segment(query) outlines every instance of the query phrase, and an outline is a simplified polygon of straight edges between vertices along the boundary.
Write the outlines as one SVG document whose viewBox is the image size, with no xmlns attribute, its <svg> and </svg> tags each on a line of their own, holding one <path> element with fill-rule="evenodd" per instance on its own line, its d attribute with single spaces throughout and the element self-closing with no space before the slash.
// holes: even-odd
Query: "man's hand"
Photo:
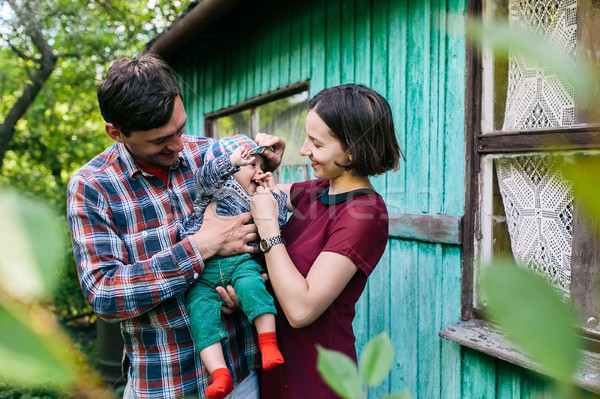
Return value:
<svg viewBox="0 0 600 399">
<path fill-rule="evenodd" d="M 273 152 L 269 151 L 265 151 L 262 155 L 267 159 L 270 171 L 274 171 L 279 167 L 285 148 L 285 141 L 279 137 L 270 135 L 265 133 L 259 133 L 256 135 L 255 142 L 260 146 L 269 146 L 273 147 Z"/>
<path fill-rule="evenodd" d="M 216 287 L 216 290 L 219 295 L 224 303 L 224 306 L 221 307 L 221 311 L 223 314 L 230 315 L 234 313 L 240 309 L 238 305 L 238 300 L 237 295 L 232 285 L 228 285 L 225 288 L 221 286 Z M 268 275 L 265 273 L 260 273 L 265 281 L 268 281 Z"/>
<path fill-rule="evenodd" d="M 251 213 L 245 213 L 235 216 L 221 216 L 216 213 L 216 202 L 211 202 L 205 210 L 203 223 L 199 231 L 195 233 L 192 237 L 201 254 L 203 259 L 206 260 L 215 255 L 228 256 L 245 253 L 255 253 L 259 251 L 259 248 L 248 246 L 248 242 L 254 241 L 258 239 L 257 228 L 254 224 L 247 224 L 251 219 Z"/>
<path fill-rule="evenodd" d="M 240 309 L 237 303 L 237 295 L 234 289 L 230 284 L 225 288 L 220 286 L 216 288 L 217 293 L 221 296 L 224 306 L 221 307 L 221 311 L 223 314 L 230 315 L 234 313 Z"/>
</svg>

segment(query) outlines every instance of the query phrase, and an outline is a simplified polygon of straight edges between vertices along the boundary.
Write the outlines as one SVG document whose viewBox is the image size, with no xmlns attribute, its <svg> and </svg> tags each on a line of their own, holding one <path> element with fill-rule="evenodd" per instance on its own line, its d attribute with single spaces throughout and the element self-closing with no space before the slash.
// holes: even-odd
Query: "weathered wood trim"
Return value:
<svg viewBox="0 0 600 399">
<path fill-rule="evenodd" d="M 440 337 L 511 363 L 534 371 L 544 375 L 548 375 L 547 371 L 538 363 L 523 354 L 521 349 L 501 334 L 493 325 L 481 320 L 463 321 L 448 327 L 438 333 Z M 582 350 L 582 359 L 574 378 L 574 383 L 579 386 L 595 393 L 600 393 L 600 354 L 586 350 Z"/>
<path fill-rule="evenodd" d="M 466 54 L 465 103 L 464 137 L 465 143 L 465 201 L 464 216 L 462 228 L 462 243 L 461 310 L 461 320 L 467 320 L 473 318 L 473 291 L 474 245 L 479 214 L 479 190 L 478 177 L 480 156 L 476 148 L 477 138 L 481 129 L 481 99 L 482 81 L 480 53 L 476 49 L 473 43 L 467 42 Z M 481 16 L 481 0 L 469 0 L 467 4 L 467 21 L 478 21 Z"/>
<path fill-rule="evenodd" d="M 486 134 L 480 134 L 478 138 L 478 153 L 484 153 L 525 152 L 529 151 L 556 150 L 587 149 L 600 147 L 600 125 L 596 124 L 582 125 L 570 127 L 539 129 L 524 131 L 500 132 L 494 132 Z"/>
<path fill-rule="evenodd" d="M 453 215 L 435 215 L 413 214 L 390 214 L 389 234 L 390 238 L 394 238 L 444 244 L 460 245 L 462 241 L 461 217 Z"/>
<path fill-rule="evenodd" d="M 211 120 L 237 113 L 250 108 L 257 107 L 264 104 L 299 93 L 306 90 L 309 90 L 309 81 L 305 80 L 270 92 L 251 99 L 217 111 L 205 114 L 205 120 Z"/>
<path fill-rule="evenodd" d="M 600 250 L 598 243 L 600 243 L 600 221 L 598 217 L 585 210 L 580 200 L 576 197 L 574 201 L 572 235 L 571 274 L 571 301 L 582 319 L 581 324 L 594 329 L 600 324 L 600 305 L 597 290 L 599 280 Z"/>
</svg>

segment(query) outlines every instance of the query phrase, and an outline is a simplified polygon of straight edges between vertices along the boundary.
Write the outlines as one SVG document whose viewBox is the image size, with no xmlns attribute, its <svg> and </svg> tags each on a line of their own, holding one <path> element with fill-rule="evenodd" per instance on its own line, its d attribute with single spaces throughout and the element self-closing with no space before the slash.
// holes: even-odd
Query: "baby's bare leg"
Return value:
<svg viewBox="0 0 600 399">
<path fill-rule="evenodd" d="M 233 381 L 224 359 L 221 343 L 218 342 L 207 347 L 200 351 L 200 356 L 204 365 L 213 377 L 213 383 L 206 388 L 205 393 L 206 398 L 213 398 L 218 399 L 223 398 L 229 394 L 233 389 Z"/>
<path fill-rule="evenodd" d="M 218 368 L 227 368 L 225 361 L 220 341 L 207 347 L 200 351 L 200 355 L 202 362 L 207 369 L 211 374 Z"/>
<path fill-rule="evenodd" d="M 254 322 L 258 334 L 270 332 L 276 332 L 275 317 L 273 314 L 265 313 L 255 317 Z"/>
</svg>

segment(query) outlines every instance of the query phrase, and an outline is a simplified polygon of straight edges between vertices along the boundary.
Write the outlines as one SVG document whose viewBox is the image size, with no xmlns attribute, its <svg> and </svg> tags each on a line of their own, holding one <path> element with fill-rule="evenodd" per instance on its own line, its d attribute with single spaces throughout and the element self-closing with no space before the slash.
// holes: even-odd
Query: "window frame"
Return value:
<svg viewBox="0 0 600 399">
<path fill-rule="evenodd" d="M 482 187 L 484 183 L 482 175 L 482 162 L 487 155 L 500 154 L 511 154 L 559 151 L 600 150 L 600 123 L 580 124 L 571 126 L 512 131 L 500 131 L 482 132 L 483 81 L 485 78 L 483 68 L 483 51 L 479 51 L 468 44 L 466 58 L 465 117 L 466 170 L 465 179 L 465 209 L 463 225 L 463 275 L 461 320 L 468 320 L 479 318 L 474 303 L 474 269 L 478 253 L 477 243 L 481 236 Z M 470 18 L 482 20 L 482 0 L 469 1 L 469 12 Z"/>
<path fill-rule="evenodd" d="M 284 98 L 307 91 L 310 93 L 309 81 L 305 80 L 256 97 L 234 105 L 220 110 L 208 113 L 204 115 L 204 129 L 206 137 L 217 138 L 216 125 L 216 120 L 220 118 L 248 110 L 251 110 L 251 138 L 255 138 L 259 129 L 258 120 L 255 116 L 254 110 L 260 106 Z"/>
<path fill-rule="evenodd" d="M 485 321 L 476 306 L 476 270 L 481 252 L 478 246 L 482 236 L 483 168 L 482 163 L 487 155 L 529 153 L 555 151 L 600 150 L 600 123 L 578 124 L 573 126 L 515 131 L 498 131 L 482 132 L 484 79 L 486 78 L 483 68 L 489 53 L 476 49 L 472 43 L 467 42 L 466 57 L 464 130 L 465 134 L 465 209 L 462 224 L 462 257 L 461 322 L 440 331 L 439 336 L 476 350 L 537 372 L 544 373 L 539 365 L 522 354 L 521 350 L 498 333 L 493 325 Z M 572 278 L 571 294 L 574 302 L 581 301 L 581 296 L 588 292 L 590 282 L 600 274 L 598 270 L 589 266 L 594 260 L 596 265 L 600 264 L 600 245 L 588 245 L 580 237 L 595 237 L 600 244 L 600 233 L 583 227 L 578 204 L 575 199 L 573 227 L 572 272 L 581 273 L 581 285 Z M 600 393 L 600 367 L 596 359 L 600 351 L 600 332 L 582 327 L 581 331 L 586 345 L 584 352 L 582 372 L 575 376 L 577 385 L 596 393 Z M 483 0 L 468 0 L 467 5 L 468 20 L 483 21 Z M 582 0 L 586 6 L 599 7 L 600 1 L 595 0 Z M 575 233 L 579 236 L 576 244 Z"/>
</svg>

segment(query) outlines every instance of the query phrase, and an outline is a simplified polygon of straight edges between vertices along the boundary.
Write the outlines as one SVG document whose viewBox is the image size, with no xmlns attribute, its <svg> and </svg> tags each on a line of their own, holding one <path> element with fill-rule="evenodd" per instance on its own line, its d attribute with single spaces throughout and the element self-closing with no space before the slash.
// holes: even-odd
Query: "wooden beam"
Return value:
<svg viewBox="0 0 600 399">
<path fill-rule="evenodd" d="M 505 337 L 493 325 L 481 320 L 463 321 L 448 327 L 438 333 L 440 337 L 511 363 L 548 376 L 546 370 L 541 365 L 524 354 L 520 348 Z M 597 353 L 586 350 L 581 350 L 581 361 L 573 380 L 575 385 L 595 393 L 600 393 L 600 357 Z"/>
<path fill-rule="evenodd" d="M 461 281 L 461 320 L 472 319 L 474 310 L 473 304 L 474 248 L 475 238 L 478 234 L 480 186 L 478 176 L 480 165 L 480 155 L 477 150 L 477 138 L 481 131 L 482 68 L 481 61 L 481 54 L 477 51 L 475 43 L 467 42 L 465 57 L 465 117 L 464 122 L 465 158 L 465 188 L 464 218 L 462 226 L 462 241 L 461 262 L 462 266 Z M 480 20 L 482 12 L 481 7 L 481 1 L 473 0 L 467 0 L 467 22 L 476 23 Z"/>
<path fill-rule="evenodd" d="M 206 28 L 233 9 L 240 0 L 204 0 L 197 3 L 191 3 L 191 7 L 187 10 L 167 28 L 167 30 L 157 35 L 147 44 L 143 53 L 150 52 L 154 52 L 163 58 L 167 58 L 176 52 L 192 38 Z"/>
<path fill-rule="evenodd" d="M 302 81 L 264 94 L 221 110 L 205 114 L 205 119 L 211 120 L 227 116 L 255 107 L 283 98 L 309 90 L 309 81 Z"/>
<path fill-rule="evenodd" d="M 500 153 L 511 152 L 509 153 L 549 150 L 562 150 L 585 149 L 600 148 L 600 125 L 586 125 L 556 128 L 540 129 L 524 131 L 500 132 L 496 132 L 485 134 L 480 134 L 478 138 L 478 153 Z"/>
<path fill-rule="evenodd" d="M 436 215 L 414 214 L 390 214 L 390 219 L 389 232 L 390 238 L 395 238 L 407 240 L 414 240 L 433 243 L 460 245 L 461 241 L 461 217 L 454 215 Z"/>
</svg>

